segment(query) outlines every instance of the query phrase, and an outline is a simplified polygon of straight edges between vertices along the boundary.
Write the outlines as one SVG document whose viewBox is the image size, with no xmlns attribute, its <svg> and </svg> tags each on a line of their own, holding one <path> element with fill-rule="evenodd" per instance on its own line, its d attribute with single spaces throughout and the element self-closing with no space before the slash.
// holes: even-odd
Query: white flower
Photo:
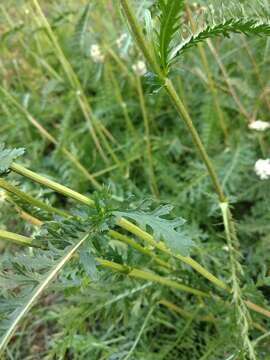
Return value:
<svg viewBox="0 0 270 360">
<path fill-rule="evenodd" d="M 116 41 L 117 46 L 120 50 L 122 48 L 124 40 L 126 39 L 127 35 L 128 34 L 124 33 L 120 35 L 120 36 Z"/>
<path fill-rule="evenodd" d="M 264 131 L 269 128 L 270 128 L 270 123 L 260 120 L 258 120 L 251 122 L 249 125 L 249 129 L 259 131 Z"/>
<path fill-rule="evenodd" d="M 260 159 L 256 162 L 255 166 L 255 170 L 256 174 L 260 177 L 261 180 L 265 180 L 269 178 L 270 178 L 270 159 L 262 160 L 264 159 Z"/>
<path fill-rule="evenodd" d="M 90 53 L 91 58 L 92 58 L 95 63 L 103 63 L 104 61 L 104 55 L 101 51 L 100 46 L 97 44 L 95 44 L 91 46 Z"/>
<path fill-rule="evenodd" d="M 7 197 L 6 196 L 6 192 L 4 190 L 0 190 L 0 203 L 4 203 L 5 202 Z"/>
<path fill-rule="evenodd" d="M 139 76 L 143 76 L 147 71 L 146 65 L 143 61 L 139 61 L 133 65 L 132 68 L 135 73 Z"/>
</svg>

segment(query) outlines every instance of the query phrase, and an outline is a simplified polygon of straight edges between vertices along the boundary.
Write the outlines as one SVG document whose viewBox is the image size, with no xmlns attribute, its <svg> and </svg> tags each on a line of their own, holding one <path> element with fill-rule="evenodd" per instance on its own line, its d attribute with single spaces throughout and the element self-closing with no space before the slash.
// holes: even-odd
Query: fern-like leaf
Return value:
<svg viewBox="0 0 270 360">
<path fill-rule="evenodd" d="M 72 257 L 75 253 L 80 247 L 87 239 L 89 236 L 89 232 L 77 242 L 71 246 L 67 248 L 67 251 L 65 251 L 63 256 L 57 261 L 49 272 L 45 274 L 39 284 L 34 290 L 24 304 L 14 312 L 10 323 L 7 329 L 0 342 L 0 357 L 5 349 L 9 341 L 13 335 L 18 325 L 23 318 L 28 312 L 36 301 L 65 265 Z"/>
<path fill-rule="evenodd" d="M 179 28 L 179 23 L 180 15 L 184 5 L 184 1 L 180 0 L 158 0 L 158 7 L 160 11 L 159 19 L 160 23 L 160 27 L 158 35 L 159 40 L 158 45 L 160 60 L 162 68 L 166 74 L 168 71 L 168 63 L 171 50 L 171 44 L 174 38 L 174 36 Z"/>
<path fill-rule="evenodd" d="M 164 240 L 167 245 L 171 250 L 184 255 L 188 255 L 192 244 L 192 240 L 188 237 L 186 233 L 180 230 L 180 228 L 185 222 L 185 220 L 181 218 L 169 220 L 161 216 L 167 215 L 171 212 L 172 208 L 170 205 L 159 207 L 159 208 L 151 212 L 145 212 L 140 210 L 124 212 L 116 211 L 115 210 L 114 214 L 119 217 L 124 216 L 133 220 L 137 222 L 142 229 L 147 230 L 147 227 L 150 227 L 153 231 L 153 236 L 157 241 Z"/>
<path fill-rule="evenodd" d="M 270 25 L 268 21 L 264 22 L 248 18 L 230 18 L 220 23 L 211 25 L 207 25 L 190 36 L 174 49 L 172 54 L 171 61 L 175 60 L 185 51 L 195 46 L 199 43 L 211 38 L 219 36 L 230 37 L 230 34 L 235 33 L 242 33 L 246 35 L 259 35 L 257 36 L 265 35 L 270 36 Z"/>
<path fill-rule="evenodd" d="M 4 146 L 4 144 L 0 144 L 0 174 L 6 172 L 9 168 L 13 161 L 24 153 L 24 149 L 23 148 L 13 149 L 6 149 Z"/>
</svg>

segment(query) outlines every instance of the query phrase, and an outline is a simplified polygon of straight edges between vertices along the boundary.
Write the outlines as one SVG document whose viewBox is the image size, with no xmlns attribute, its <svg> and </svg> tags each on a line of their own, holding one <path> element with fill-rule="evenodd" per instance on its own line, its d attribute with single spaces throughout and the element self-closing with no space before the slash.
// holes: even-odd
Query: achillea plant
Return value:
<svg viewBox="0 0 270 360">
<path fill-rule="evenodd" d="M 254 174 L 253 167 L 260 153 L 266 158 L 269 151 L 267 126 L 261 122 L 252 122 L 257 116 L 257 108 L 244 108 L 232 84 L 240 84 L 241 65 L 228 64 L 233 70 L 228 80 L 222 60 L 235 51 L 235 42 L 240 34 L 269 36 L 270 28 L 265 6 L 244 7 L 231 3 L 229 7 L 192 5 L 178 0 L 159 0 L 147 3 L 145 12 L 131 0 L 120 0 L 120 10 L 126 23 L 112 32 L 118 23 L 118 6 L 104 0 L 84 7 L 68 43 L 66 34 L 72 32 L 69 15 L 77 13 L 71 9 L 55 17 L 45 16 L 37 0 L 33 0 L 26 15 L 35 29 L 33 45 L 20 36 L 19 41 L 29 56 L 25 61 L 34 62 L 43 81 L 41 109 L 30 97 L 38 95 L 39 76 L 28 77 L 29 84 L 34 84 L 32 92 L 20 96 L 26 87 L 22 73 L 13 85 L 5 72 L 0 91 L 3 100 L 3 115 L 13 124 L 12 112 L 21 119 L 15 125 L 3 130 L 3 138 L 9 145 L 0 145 L 0 198 L 2 219 L 0 238 L 4 240 L 1 259 L 0 350 L 2 358 L 27 359 L 40 358 L 49 359 L 266 359 L 269 355 L 269 312 L 267 303 L 269 235 L 268 160 L 257 161 Z M 260 86 L 265 86 L 258 65 L 251 55 L 250 80 L 256 75 Z M 209 39 L 230 38 L 223 42 L 227 47 L 222 58 Z M 203 44 L 208 45 L 218 62 L 209 59 Z M 4 16 L 15 33 L 16 28 L 3 6 Z M 206 74 L 198 67 L 197 46 Z M 109 10 L 112 21 L 96 15 Z M 19 129 L 24 129 L 25 139 L 18 141 Z M 265 89 L 261 89 L 260 101 L 265 100 Z M 134 42 L 125 33 L 127 24 Z M 256 90 L 246 89 L 245 96 Z M 266 44 L 259 38 L 261 48 Z M 96 36 L 102 30 L 105 36 Z"/>
</svg>

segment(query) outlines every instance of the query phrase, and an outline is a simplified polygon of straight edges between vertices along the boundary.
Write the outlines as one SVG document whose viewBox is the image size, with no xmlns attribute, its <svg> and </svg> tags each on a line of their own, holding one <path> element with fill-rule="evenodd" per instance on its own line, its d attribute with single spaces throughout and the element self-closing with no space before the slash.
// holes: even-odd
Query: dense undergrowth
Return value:
<svg viewBox="0 0 270 360">
<path fill-rule="evenodd" d="M 270 147 L 269 112 L 270 108 L 269 85 L 270 28 L 268 3 L 256 1 L 221 6 L 221 2 L 206 2 L 101 0 L 93 1 L 10 1 L 0 3 L 0 181 L 1 293 L 0 308 L 1 356 L 5 359 L 84 359 L 137 360 L 270 359 L 269 265 L 270 238 L 269 166 L 256 161 L 269 158 Z M 203 150 L 190 123 L 191 118 L 204 146 Z M 136 11 L 129 16 L 130 4 Z"/>
</svg>

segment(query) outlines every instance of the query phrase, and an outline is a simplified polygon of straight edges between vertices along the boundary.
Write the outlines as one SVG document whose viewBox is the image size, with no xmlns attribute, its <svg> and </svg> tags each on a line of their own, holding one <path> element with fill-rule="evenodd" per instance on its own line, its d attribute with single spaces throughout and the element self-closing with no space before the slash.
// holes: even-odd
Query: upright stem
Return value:
<svg viewBox="0 0 270 360">
<path fill-rule="evenodd" d="M 136 75 L 137 89 L 139 96 L 139 98 L 142 114 L 143 115 L 145 134 L 146 150 L 148 161 L 149 170 L 150 186 L 152 192 L 154 196 L 158 197 L 159 193 L 156 179 L 155 174 L 152 155 L 152 148 L 150 138 L 150 123 L 148 113 L 147 111 L 143 93 L 142 85 L 140 77 Z"/>
<path fill-rule="evenodd" d="M 156 61 L 154 56 L 149 49 L 151 48 L 151 45 L 147 43 L 144 36 L 141 28 L 128 1 L 126 0 L 120 0 L 122 6 L 130 27 L 134 35 L 136 41 L 139 45 L 142 52 L 149 64 L 153 70 L 158 76 L 163 77 L 163 74 L 161 69 L 159 65 Z"/>
<path fill-rule="evenodd" d="M 197 149 L 207 169 L 214 188 L 218 196 L 222 212 L 226 236 L 229 247 L 231 262 L 231 268 L 233 280 L 233 287 L 232 291 L 236 309 L 239 315 L 239 319 L 238 323 L 241 328 L 242 342 L 245 353 L 249 355 L 250 359 L 255 360 L 256 356 L 253 346 L 249 338 L 249 316 L 247 306 L 243 300 L 238 277 L 240 265 L 234 251 L 237 240 L 233 219 L 230 212 L 229 205 L 224 193 L 213 165 L 209 157 L 197 131 L 187 110 L 178 95 L 172 83 L 162 72 L 159 65 L 156 65 L 156 59 L 153 60 L 150 52 L 145 45 L 145 41 L 143 33 L 140 26 L 135 17 L 132 9 L 129 4 L 129 0 L 120 0 L 133 33 L 138 46 L 140 47 L 144 55 L 151 65 L 153 64 L 152 69 L 163 83 L 167 92 L 176 108 L 178 113 L 183 119 L 188 129 L 193 141 L 194 145 Z M 148 60 L 150 58 L 151 62 Z"/>
<path fill-rule="evenodd" d="M 197 149 L 205 165 L 208 170 L 210 177 L 220 202 L 225 202 L 226 200 L 225 194 L 224 194 L 220 183 L 213 165 L 209 157 L 203 144 L 190 116 L 188 112 L 183 103 L 179 97 L 170 79 L 164 79 L 165 87 L 176 108 L 178 112 L 182 117 L 192 137 L 193 142 Z"/>
</svg>

